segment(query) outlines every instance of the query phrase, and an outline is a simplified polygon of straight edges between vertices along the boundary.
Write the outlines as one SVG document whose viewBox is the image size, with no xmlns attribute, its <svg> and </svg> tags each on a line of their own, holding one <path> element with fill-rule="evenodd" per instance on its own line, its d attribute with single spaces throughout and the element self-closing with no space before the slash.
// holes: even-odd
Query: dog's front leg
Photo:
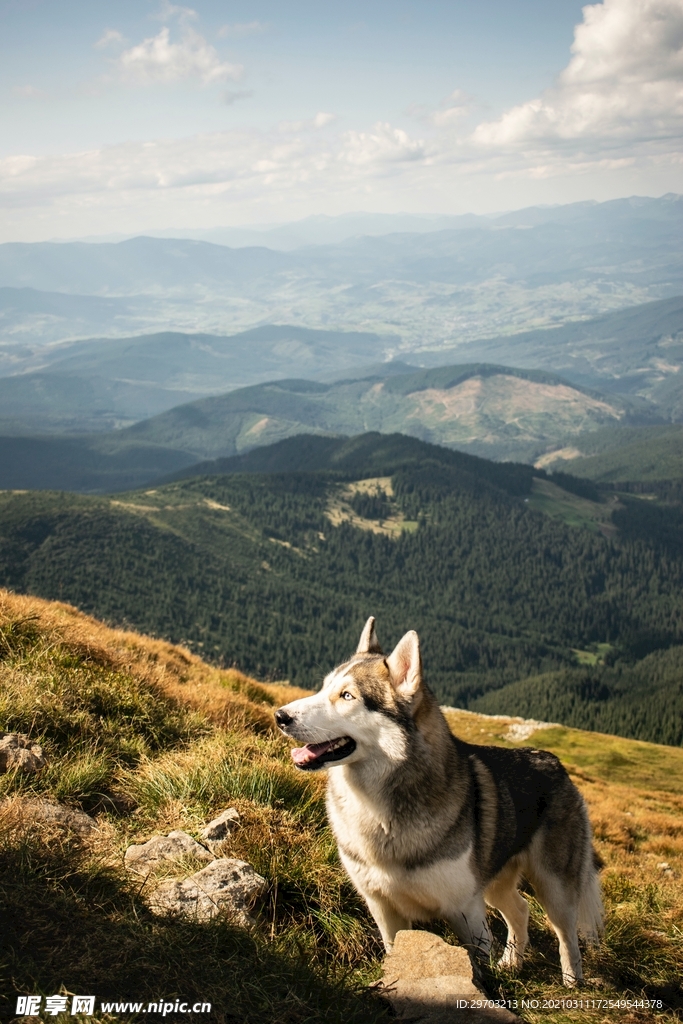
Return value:
<svg viewBox="0 0 683 1024">
<path fill-rule="evenodd" d="M 395 907 L 384 897 L 378 894 L 363 894 L 372 915 L 378 926 L 387 952 L 391 952 L 396 934 L 399 930 L 411 929 L 413 923 L 397 911 Z"/>
<path fill-rule="evenodd" d="M 460 942 L 480 958 L 488 960 L 490 953 L 492 938 L 486 917 L 485 905 L 483 900 L 480 896 L 474 898 L 462 909 L 448 915 L 448 921 Z"/>
</svg>

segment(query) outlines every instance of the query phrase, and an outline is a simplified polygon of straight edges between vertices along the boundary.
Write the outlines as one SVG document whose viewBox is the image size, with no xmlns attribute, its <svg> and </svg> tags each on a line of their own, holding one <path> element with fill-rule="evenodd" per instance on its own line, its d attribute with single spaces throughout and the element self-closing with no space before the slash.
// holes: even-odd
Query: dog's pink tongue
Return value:
<svg viewBox="0 0 683 1024">
<path fill-rule="evenodd" d="M 291 755 L 295 764 L 304 764 L 315 759 L 323 752 L 331 746 L 334 741 L 326 741 L 326 742 L 315 744 L 309 744 L 300 748 L 295 748 L 291 750 Z"/>
</svg>

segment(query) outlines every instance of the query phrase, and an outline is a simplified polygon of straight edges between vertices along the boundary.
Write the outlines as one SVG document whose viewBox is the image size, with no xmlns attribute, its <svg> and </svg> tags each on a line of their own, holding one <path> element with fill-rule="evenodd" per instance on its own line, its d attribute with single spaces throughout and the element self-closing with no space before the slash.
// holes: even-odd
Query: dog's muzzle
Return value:
<svg viewBox="0 0 683 1024">
<path fill-rule="evenodd" d="M 291 755 L 295 765 L 299 769 L 305 771 L 311 771 L 320 769 L 331 763 L 342 760 L 352 754 L 356 748 L 356 743 L 351 737 L 343 736 L 318 743 L 310 743 L 291 751 Z M 289 735 L 290 729 L 295 720 L 288 712 L 282 708 L 275 711 L 275 719 L 278 726 L 285 735 Z"/>
</svg>

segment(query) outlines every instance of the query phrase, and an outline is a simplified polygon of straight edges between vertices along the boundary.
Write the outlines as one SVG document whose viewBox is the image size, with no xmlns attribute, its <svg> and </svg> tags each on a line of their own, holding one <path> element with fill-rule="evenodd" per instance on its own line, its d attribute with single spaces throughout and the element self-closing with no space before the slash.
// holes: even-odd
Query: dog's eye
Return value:
<svg viewBox="0 0 683 1024">
<path fill-rule="evenodd" d="M 341 699 L 347 700 L 351 700 L 355 699 L 353 695 L 348 691 L 345 691 L 340 694 Z"/>
</svg>

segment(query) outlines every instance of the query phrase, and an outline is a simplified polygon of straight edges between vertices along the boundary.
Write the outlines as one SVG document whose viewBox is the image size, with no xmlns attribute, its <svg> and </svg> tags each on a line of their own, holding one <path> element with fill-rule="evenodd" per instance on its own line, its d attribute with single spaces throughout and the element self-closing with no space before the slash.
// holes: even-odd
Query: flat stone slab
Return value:
<svg viewBox="0 0 683 1024">
<path fill-rule="evenodd" d="M 487 996 L 476 983 L 469 955 L 463 947 L 450 945 L 433 933 L 419 930 L 406 930 L 397 932 L 393 951 L 385 957 L 382 979 L 378 986 L 379 993 L 390 1002 L 398 1020 L 419 1022 L 423 1024 L 447 1024 L 454 1021 L 487 1024 L 519 1024 L 519 1018 L 505 1008 L 492 1006 L 471 1006 L 472 1002 L 486 1004 Z"/>
<path fill-rule="evenodd" d="M 21 805 L 23 813 L 35 821 L 41 821 L 51 824 L 57 824 L 70 831 L 80 835 L 86 835 L 97 829 L 97 824 L 95 820 L 83 811 L 51 801 L 37 798 L 24 800 Z"/>
<path fill-rule="evenodd" d="M 14 768 L 18 768 L 24 771 L 36 771 L 45 766 L 45 757 L 42 747 L 30 740 L 27 735 L 16 733 L 0 733 L 0 773 L 4 773 Z"/>
<path fill-rule="evenodd" d="M 253 923 L 248 913 L 251 903 L 266 888 L 266 880 L 256 873 L 250 864 L 236 859 L 222 858 L 215 861 L 183 881 L 164 881 L 149 898 L 150 909 L 158 915 L 174 914 L 202 922 L 209 921 L 221 913 L 225 914 L 236 924 L 247 926 Z"/>
<path fill-rule="evenodd" d="M 155 836 L 145 843 L 132 845 L 126 851 L 124 858 L 125 866 L 130 870 L 143 875 L 148 875 L 160 862 L 178 860 L 184 857 L 191 856 L 204 861 L 210 861 L 214 859 L 212 853 L 182 830 L 174 830 L 167 836 Z"/>
</svg>

